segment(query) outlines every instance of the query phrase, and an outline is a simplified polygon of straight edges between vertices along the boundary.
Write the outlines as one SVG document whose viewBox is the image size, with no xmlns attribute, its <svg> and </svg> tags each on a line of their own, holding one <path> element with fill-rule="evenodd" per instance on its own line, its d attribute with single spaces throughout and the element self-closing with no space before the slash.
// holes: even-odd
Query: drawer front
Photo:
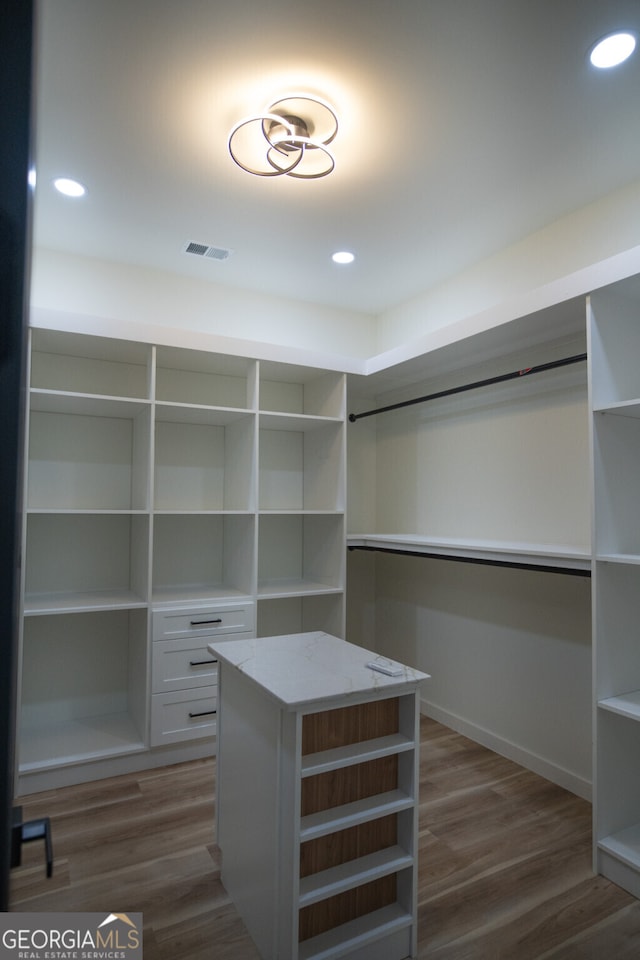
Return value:
<svg viewBox="0 0 640 960">
<path fill-rule="evenodd" d="M 215 735 L 216 729 L 217 687 L 211 686 L 200 689 L 194 697 L 194 691 L 184 690 L 152 695 L 151 714 L 151 747 Z"/>
<path fill-rule="evenodd" d="M 207 648 L 207 644 L 214 638 L 210 636 L 205 638 L 182 638 L 156 641 L 153 645 L 152 662 L 152 692 L 156 693 L 211 685 L 217 681 L 217 661 Z"/>
<path fill-rule="evenodd" d="M 245 602 L 236 604 L 212 605 L 196 607 L 153 611 L 153 636 L 155 640 L 194 636 L 210 638 L 219 634 L 253 631 L 255 612 L 253 603 Z"/>
</svg>

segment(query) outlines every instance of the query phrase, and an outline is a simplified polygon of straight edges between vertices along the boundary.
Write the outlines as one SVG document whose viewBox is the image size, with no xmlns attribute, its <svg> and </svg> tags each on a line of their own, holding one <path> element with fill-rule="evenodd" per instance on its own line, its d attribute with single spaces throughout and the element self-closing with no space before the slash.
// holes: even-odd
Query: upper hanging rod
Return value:
<svg viewBox="0 0 640 960">
<path fill-rule="evenodd" d="M 583 361 L 587 359 L 587 353 L 576 355 L 552 361 L 516 371 L 447 389 L 409 400 L 403 401 L 357 414 L 351 413 L 348 418 L 352 423 L 362 418 L 421 403 L 491 385 Z"/>
</svg>

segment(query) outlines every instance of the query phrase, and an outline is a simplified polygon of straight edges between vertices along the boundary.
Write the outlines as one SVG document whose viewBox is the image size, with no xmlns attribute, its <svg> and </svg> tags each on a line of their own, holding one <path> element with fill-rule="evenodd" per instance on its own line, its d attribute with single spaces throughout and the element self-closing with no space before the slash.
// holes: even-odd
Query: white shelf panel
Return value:
<svg viewBox="0 0 640 960">
<path fill-rule="evenodd" d="M 133 419 L 152 405 L 150 400 L 89 394 L 47 390 L 33 388 L 30 392 L 30 403 L 31 409 L 40 412 L 72 414 L 87 416 L 94 416 Z"/>
<path fill-rule="evenodd" d="M 213 600 L 230 599 L 251 599 L 250 595 L 223 584 L 215 585 L 197 585 L 181 587 L 175 587 L 153 588 L 152 602 L 155 607 L 159 605 L 171 605 L 177 603 L 189 603 Z"/>
<path fill-rule="evenodd" d="M 640 418 L 640 400 L 633 399 L 619 402 L 614 404 L 602 406 L 594 408 L 594 413 L 598 413 L 607 414 L 630 417 L 636 419 Z"/>
<path fill-rule="evenodd" d="M 93 591 L 84 593 L 46 594 L 29 595 L 25 597 L 24 606 L 25 616 L 90 612 L 143 608 L 147 606 L 147 601 L 132 591 Z"/>
<path fill-rule="evenodd" d="M 640 871 L 640 823 L 603 839 L 598 842 L 598 847 L 612 856 L 635 869 Z"/>
<path fill-rule="evenodd" d="M 634 691 L 622 695 L 604 699 L 598 702 L 599 708 L 636 720 L 640 720 L 640 691 Z"/>
<path fill-rule="evenodd" d="M 343 592 L 341 587 L 310 580 L 292 579 L 291 580 L 265 581 L 258 586 L 258 599 L 273 599 L 304 596 L 314 594 L 338 594 Z"/>
<path fill-rule="evenodd" d="M 591 562 L 591 554 L 588 548 L 568 545 L 537 544 L 513 542 L 470 540 L 466 541 L 450 538 L 430 538 L 425 536 L 397 534 L 360 534 L 352 533 L 347 536 L 347 547 L 366 547 L 372 549 L 400 550 L 421 555 L 430 555 L 445 557 L 553 567 L 589 571 Z"/>
<path fill-rule="evenodd" d="M 175 516 L 179 517 L 186 516 L 254 516 L 254 511 L 250 510 L 222 509 L 154 509 L 152 513 L 156 516 Z"/>
<path fill-rule="evenodd" d="M 320 837 L 372 820 L 394 813 L 411 808 L 414 804 L 414 799 L 408 796 L 402 790 L 394 790 L 386 793 L 380 794 L 340 806 L 327 809 L 301 818 L 300 842 L 304 842 Z"/>
<path fill-rule="evenodd" d="M 259 414 L 259 424 L 261 429 L 301 432 L 309 431 L 332 424 L 340 426 L 343 422 L 341 417 L 328 417 L 312 415 L 269 412 L 261 412 Z"/>
<path fill-rule="evenodd" d="M 347 862 L 321 872 L 302 878 L 300 882 L 299 909 L 388 875 L 413 866 L 413 858 L 401 846 L 393 846 Z"/>
<path fill-rule="evenodd" d="M 330 930 L 318 936 L 300 943 L 298 952 L 299 960 L 335 960 L 348 955 L 356 949 L 364 948 L 387 936 L 412 925 L 412 916 L 398 904 L 393 904 Z"/>
<path fill-rule="evenodd" d="M 243 408 L 219 407 L 185 403 L 178 403 L 158 400 L 155 405 L 156 421 L 161 422 L 186 423 L 221 426 L 225 426 L 249 416 L 254 416 L 253 411 Z"/>
<path fill-rule="evenodd" d="M 343 511 L 332 509 L 328 509 L 324 510 L 320 509 L 267 509 L 261 508 L 258 513 L 263 516 L 332 516 L 338 518 L 343 517 Z"/>
<path fill-rule="evenodd" d="M 117 508 L 111 509 L 100 509 L 90 508 L 82 509 L 60 508 L 53 508 L 43 507 L 41 508 L 28 508 L 26 511 L 27 515 L 49 515 L 90 516 L 96 515 L 129 516 L 149 516 L 148 511 L 139 509 L 127 510 Z"/>
<path fill-rule="evenodd" d="M 35 731 L 23 730 L 21 735 L 20 758 L 20 771 L 24 773 L 144 750 L 145 745 L 129 715 L 121 714 L 95 716 L 39 728 Z"/>
<path fill-rule="evenodd" d="M 414 741 L 400 734 L 392 734 L 378 739 L 355 743 L 316 753 L 302 756 L 301 774 L 302 778 L 385 757 L 414 749 Z"/>
<path fill-rule="evenodd" d="M 608 553 L 598 553 L 596 556 L 596 560 L 602 562 L 633 565 L 640 565 L 640 554 Z"/>
</svg>

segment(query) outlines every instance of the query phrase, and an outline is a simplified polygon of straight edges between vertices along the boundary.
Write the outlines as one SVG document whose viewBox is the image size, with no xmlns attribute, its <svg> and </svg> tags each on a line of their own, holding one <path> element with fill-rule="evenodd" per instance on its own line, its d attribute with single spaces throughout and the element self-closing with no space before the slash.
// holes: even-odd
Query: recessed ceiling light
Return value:
<svg viewBox="0 0 640 960">
<path fill-rule="evenodd" d="M 332 259 L 335 263 L 340 264 L 348 264 L 353 262 L 356 256 L 352 253 L 347 251 L 340 251 L 332 254 Z"/>
<path fill-rule="evenodd" d="M 609 35 L 597 42 L 590 52 L 590 60 L 593 66 L 603 69 L 610 68 L 618 65 L 627 59 L 634 51 L 636 44 L 636 37 L 628 32 L 618 32 Z"/>
<path fill-rule="evenodd" d="M 56 189 L 61 193 L 69 197 L 80 197 L 84 195 L 87 189 L 79 182 L 68 178 L 58 178 L 53 181 Z"/>
</svg>

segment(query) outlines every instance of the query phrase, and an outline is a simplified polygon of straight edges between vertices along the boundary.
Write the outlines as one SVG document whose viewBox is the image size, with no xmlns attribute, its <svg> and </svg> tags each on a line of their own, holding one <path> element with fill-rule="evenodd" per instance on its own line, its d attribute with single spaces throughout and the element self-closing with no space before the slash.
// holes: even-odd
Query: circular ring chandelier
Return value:
<svg viewBox="0 0 640 960">
<path fill-rule="evenodd" d="M 271 104 L 264 113 L 243 119 L 232 128 L 228 140 L 228 146 L 231 157 L 243 170 L 257 176 L 267 177 L 288 176 L 299 179 L 316 179 L 328 175 L 335 168 L 335 160 L 328 146 L 336 136 L 338 129 L 337 117 L 331 107 L 323 101 L 307 96 L 290 95 Z"/>
</svg>

